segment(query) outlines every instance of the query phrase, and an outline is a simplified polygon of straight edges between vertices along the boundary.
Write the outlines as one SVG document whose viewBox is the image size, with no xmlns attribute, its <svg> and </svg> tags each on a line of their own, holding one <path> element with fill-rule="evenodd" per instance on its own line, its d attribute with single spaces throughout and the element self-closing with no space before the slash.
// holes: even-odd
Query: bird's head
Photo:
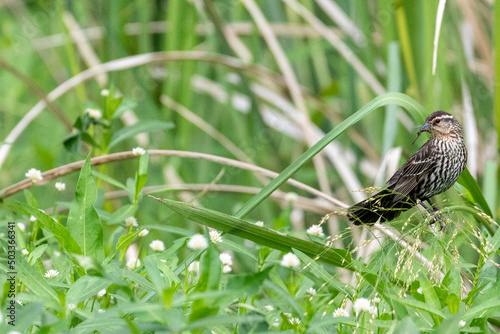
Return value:
<svg viewBox="0 0 500 334">
<path fill-rule="evenodd" d="M 418 132 L 417 137 L 423 132 L 428 132 L 434 137 L 442 139 L 450 139 L 454 137 L 462 137 L 462 130 L 461 126 L 454 116 L 446 112 L 442 111 L 436 111 L 427 117 L 425 123 Z"/>
</svg>

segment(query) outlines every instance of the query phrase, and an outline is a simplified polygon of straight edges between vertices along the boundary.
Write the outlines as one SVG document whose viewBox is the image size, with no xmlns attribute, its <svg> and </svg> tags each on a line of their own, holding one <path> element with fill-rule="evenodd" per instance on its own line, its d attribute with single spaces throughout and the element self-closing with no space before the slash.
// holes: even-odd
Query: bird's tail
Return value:
<svg viewBox="0 0 500 334">
<path fill-rule="evenodd" d="M 402 199 L 401 195 L 389 189 L 385 189 L 380 192 L 367 199 L 364 200 L 352 206 L 347 209 L 347 218 L 356 225 L 366 224 L 367 225 L 373 225 L 380 218 L 381 222 L 390 221 L 398 217 L 403 212 L 413 207 L 416 203 L 405 195 Z"/>
</svg>

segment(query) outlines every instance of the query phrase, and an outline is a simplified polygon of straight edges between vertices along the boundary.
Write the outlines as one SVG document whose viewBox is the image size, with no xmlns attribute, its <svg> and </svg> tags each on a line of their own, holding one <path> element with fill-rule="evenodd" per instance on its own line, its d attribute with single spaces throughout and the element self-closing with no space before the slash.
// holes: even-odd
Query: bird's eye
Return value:
<svg viewBox="0 0 500 334">
<path fill-rule="evenodd" d="M 436 119 L 434 123 L 437 124 L 440 122 L 440 119 L 437 119 L 437 121 Z"/>
</svg>

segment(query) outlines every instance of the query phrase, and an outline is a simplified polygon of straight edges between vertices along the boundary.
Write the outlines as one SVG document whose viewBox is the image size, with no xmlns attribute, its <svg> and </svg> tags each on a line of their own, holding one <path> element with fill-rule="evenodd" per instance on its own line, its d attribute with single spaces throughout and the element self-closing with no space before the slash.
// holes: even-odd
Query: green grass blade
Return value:
<svg viewBox="0 0 500 334">
<path fill-rule="evenodd" d="M 382 106 L 393 104 L 399 105 L 408 111 L 414 120 L 418 123 L 423 123 L 425 117 L 422 106 L 412 98 L 404 94 L 394 92 L 381 95 L 375 98 L 364 106 L 351 116 L 341 123 L 305 152 L 296 160 L 285 169 L 279 176 L 274 179 L 248 202 L 236 212 L 235 217 L 241 218 L 244 217 L 287 180 L 305 164 L 309 161 L 325 147 L 348 128 L 354 125 L 373 111 Z"/>
<path fill-rule="evenodd" d="M 460 176 L 457 182 L 461 185 L 467 189 L 472 197 L 474 203 L 478 205 L 484 212 L 491 217 L 493 217 L 493 214 L 476 181 L 467 169 L 465 169 Z"/>
<path fill-rule="evenodd" d="M 292 251 L 292 248 L 300 251 L 313 258 L 318 257 L 318 260 L 340 267 L 352 270 L 354 269 L 351 262 L 352 258 L 348 251 L 341 249 L 335 249 L 319 244 L 292 237 L 264 227 L 260 227 L 246 221 L 222 213 L 207 209 L 195 207 L 188 204 L 176 201 L 158 198 L 149 196 L 156 199 L 172 210 L 182 215 L 187 218 L 202 224 L 233 235 L 239 236 L 257 243 L 266 246 L 286 252 Z"/>
</svg>

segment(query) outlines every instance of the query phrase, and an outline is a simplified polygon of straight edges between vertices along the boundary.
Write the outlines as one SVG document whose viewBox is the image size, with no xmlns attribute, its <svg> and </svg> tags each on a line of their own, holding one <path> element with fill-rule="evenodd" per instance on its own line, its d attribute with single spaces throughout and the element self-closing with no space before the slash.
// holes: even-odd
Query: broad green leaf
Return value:
<svg viewBox="0 0 500 334">
<path fill-rule="evenodd" d="M 148 176 L 147 171 L 148 167 L 149 155 L 147 152 L 139 158 L 138 167 L 138 169 L 136 173 L 135 182 L 135 188 L 134 203 L 137 203 L 139 196 L 140 193 L 142 189 L 146 183 Z"/>
<path fill-rule="evenodd" d="M 89 154 L 81 170 L 77 183 L 75 197 L 72 202 L 67 221 L 67 228 L 80 247 L 82 255 L 87 256 L 93 256 L 97 255 L 98 258 L 103 258 L 103 234 L 102 225 L 98 215 L 94 207 L 97 197 L 97 188 L 91 173 L 90 158 Z"/>
<path fill-rule="evenodd" d="M 61 224 L 57 222 L 51 217 L 39 210 L 31 207 L 24 203 L 18 202 L 19 205 L 23 210 L 37 218 L 38 223 L 41 228 L 53 234 L 56 239 L 62 247 L 71 253 L 81 254 L 81 249 L 80 247 L 66 227 Z"/>
<path fill-rule="evenodd" d="M 102 277 L 85 275 L 72 284 L 68 291 L 66 295 L 66 304 L 74 303 L 75 305 L 90 298 L 95 295 L 100 291 L 107 288 L 111 283 L 109 279 Z"/>
<path fill-rule="evenodd" d="M 30 264 L 33 265 L 35 265 L 34 264 L 38 258 L 40 258 L 48 247 L 48 244 L 42 244 L 33 250 L 29 255 L 28 259 Z"/>
<path fill-rule="evenodd" d="M 426 304 L 431 308 L 438 310 L 442 308 L 441 307 L 439 299 L 436 293 L 432 284 L 427 277 L 427 276 L 420 272 L 419 275 L 419 280 L 422 288 L 423 296 L 424 294 Z M 440 323 L 442 319 L 436 316 L 435 314 L 431 313 L 431 317 L 432 315 L 436 323 Z"/>
<path fill-rule="evenodd" d="M 462 172 L 457 182 L 467 189 L 469 193 L 472 198 L 472 202 L 478 205 L 488 216 L 493 217 L 491 210 L 482 193 L 476 181 L 469 172 L 467 168 Z"/>
<path fill-rule="evenodd" d="M 157 261 L 160 261 L 153 255 L 149 255 L 144 258 L 144 265 L 146 269 L 147 273 L 147 277 L 148 277 L 155 287 L 157 294 L 161 297 L 164 289 L 166 288 L 165 280 L 161 277 L 161 273 L 158 268 Z"/>
<path fill-rule="evenodd" d="M 115 251 L 117 252 L 121 250 L 125 250 L 130 244 L 132 242 L 133 242 L 138 235 L 143 229 L 138 229 L 120 237 L 118 240 Z"/>
<path fill-rule="evenodd" d="M 291 252 L 293 247 L 311 257 L 318 258 L 318 260 L 351 270 L 354 270 L 351 262 L 352 258 L 348 251 L 341 249 L 334 249 L 321 244 L 295 238 L 265 227 L 260 227 L 247 221 L 230 216 L 226 214 L 207 209 L 195 207 L 190 204 L 149 196 L 156 199 L 174 211 L 186 217 L 197 222 L 227 233 L 242 237 L 260 244 L 266 246 L 286 252 Z"/>
<path fill-rule="evenodd" d="M 500 296 L 492 299 L 484 301 L 480 304 L 472 307 L 466 311 L 464 313 L 462 320 L 467 321 L 476 317 L 480 317 L 484 318 L 497 312 L 500 308 Z"/>
<path fill-rule="evenodd" d="M 426 303 L 415 300 L 396 297 L 391 297 L 394 298 L 399 302 L 407 306 L 409 306 L 429 313 L 429 314 L 438 316 L 444 318 L 445 316 L 440 310 Z"/>
<path fill-rule="evenodd" d="M 420 333 L 420 332 L 417 326 L 414 321 L 410 317 L 406 317 L 397 323 L 397 327 L 395 329 L 393 333 L 418 334 Z"/>
<path fill-rule="evenodd" d="M 46 300 L 47 304 L 52 307 L 59 305 L 59 299 L 57 294 L 55 290 L 50 286 L 45 278 L 35 270 L 35 268 L 29 264 L 24 256 L 20 252 L 16 252 L 16 268 L 19 280 L 30 289 L 30 291 Z"/>
<path fill-rule="evenodd" d="M 164 122 L 156 120 L 147 120 L 145 121 L 141 121 L 133 125 L 128 126 L 116 132 L 113 136 L 108 147 L 109 150 L 116 145 L 124 140 L 134 136 L 140 133 L 151 132 L 169 129 L 171 129 L 175 126 L 170 122 Z"/>
<path fill-rule="evenodd" d="M 244 217 L 265 199 L 268 197 L 299 170 L 303 166 L 307 163 L 325 147 L 345 131 L 375 110 L 380 107 L 392 104 L 398 105 L 406 109 L 417 123 L 423 123 L 425 118 L 422 106 L 407 95 L 399 93 L 386 93 L 375 98 L 337 126 L 327 134 L 320 140 L 305 152 L 259 192 L 249 201 L 238 210 L 234 216 L 238 218 Z"/>
</svg>

